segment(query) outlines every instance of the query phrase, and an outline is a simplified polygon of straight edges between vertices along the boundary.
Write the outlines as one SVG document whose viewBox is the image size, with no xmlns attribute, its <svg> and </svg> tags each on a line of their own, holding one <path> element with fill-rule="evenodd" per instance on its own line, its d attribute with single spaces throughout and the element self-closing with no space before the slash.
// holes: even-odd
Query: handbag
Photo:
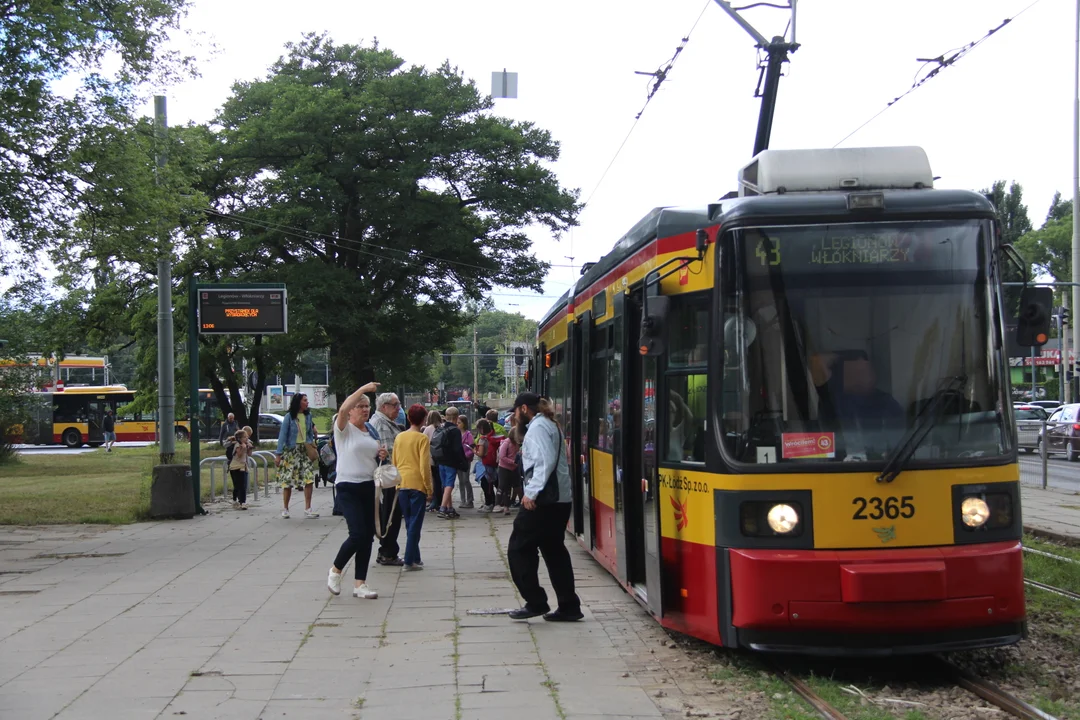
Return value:
<svg viewBox="0 0 1080 720">
<path fill-rule="evenodd" d="M 330 442 L 322 446 L 319 450 L 319 458 L 324 466 L 331 467 L 336 463 L 336 454 Z"/>
<path fill-rule="evenodd" d="M 383 490 L 398 487 L 401 480 L 400 471 L 392 464 L 388 462 L 378 466 L 374 473 L 374 481 L 377 488 Z"/>
<path fill-rule="evenodd" d="M 314 443 L 308 442 L 304 444 L 304 448 L 307 456 L 310 461 L 314 462 L 318 462 L 319 458 L 319 452 Z"/>
</svg>

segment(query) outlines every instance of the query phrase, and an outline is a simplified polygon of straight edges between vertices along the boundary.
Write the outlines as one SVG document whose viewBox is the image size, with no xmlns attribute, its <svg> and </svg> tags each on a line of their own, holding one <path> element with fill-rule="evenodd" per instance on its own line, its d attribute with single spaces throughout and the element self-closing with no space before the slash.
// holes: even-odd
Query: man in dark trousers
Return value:
<svg viewBox="0 0 1080 720">
<path fill-rule="evenodd" d="M 106 408 L 103 420 L 102 427 L 104 435 L 104 443 L 107 452 L 111 452 L 112 446 L 116 442 L 115 425 L 115 419 L 110 408 Z"/>
<path fill-rule="evenodd" d="M 222 425 L 219 434 L 219 443 L 224 447 L 226 439 L 234 435 L 240 429 L 236 420 L 234 413 L 230 412 L 227 415 L 226 421 Z"/>
<path fill-rule="evenodd" d="M 508 557 L 512 579 L 525 601 L 525 606 L 509 613 L 510 619 L 523 620 L 541 615 L 548 621 L 575 621 L 584 618 L 575 589 L 571 559 L 564 542 L 566 529 L 571 513 L 571 483 L 566 451 L 561 431 L 554 421 L 554 413 L 550 402 L 533 393 L 527 392 L 518 395 L 514 402 L 514 421 L 523 432 L 527 429 L 521 451 L 525 476 L 524 496 L 521 509 L 515 519 L 508 547 Z M 539 563 L 538 552 L 543 555 L 558 603 L 557 610 L 550 612 L 546 591 L 539 585 L 538 573 Z"/>
</svg>

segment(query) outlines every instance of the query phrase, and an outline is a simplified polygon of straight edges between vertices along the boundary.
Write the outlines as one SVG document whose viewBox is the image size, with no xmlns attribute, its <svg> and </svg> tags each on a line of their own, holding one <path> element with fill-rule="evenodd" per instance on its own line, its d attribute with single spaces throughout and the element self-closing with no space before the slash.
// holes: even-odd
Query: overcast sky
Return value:
<svg viewBox="0 0 1080 720">
<path fill-rule="evenodd" d="M 490 0 L 378 2 L 367 0 L 196 0 L 184 27 L 214 40 L 219 52 L 200 61 L 202 77 L 169 90 L 169 124 L 210 121 L 236 81 L 264 77 L 270 64 L 304 31 L 328 32 L 336 43 L 370 43 L 374 38 L 412 64 L 434 67 L 447 59 L 489 93 L 492 71 L 505 69 L 519 73 L 519 99 L 496 101 L 496 113 L 544 126 L 561 143 L 562 155 L 555 169 L 564 186 L 581 189 L 583 200 L 592 195 L 578 228 L 558 241 L 541 231 L 535 233 L 537 255 L 559 266 L 596 260 L 654 206 L 704 204 L 735 188 L 736 171 L 750 158 L 760 101 L 752 97 L 758 74 L 753 40 L 714 3 L 701 0 L 573 0 L 524 3 Z M 1070 197 L 1075 2 L 1039 0 L 1017 19 L 847 140 L 843 146 L 921 145 L 927 152 L 939 186 L 980 190 L 999 178 L 1021 182 L 1033 224 L 1041 226 L 1055 189 Z M 771 143 L 772 148 L 831 147 L 910 86 L 920 66 L 914 58 L 936 57 L 975 40 L 1030 5 L 1031 0 L 801 0 L 796 25 L 800 48 L 792 57 L 781 83 Z M 538 319 L 579 273 L 575 267 L 553 267 L 546 281 L 546 297 L 499 289 L 494 299 L 500 308 Z M 592 193 L 645 100 L 648 79 L 633 73 L 658 69 L 668 58 L 705 8 L 686 48 L 598 189 Z M 767 37 L 783 33 L 790 14 L 784 11 L 758 7 L 743 14 Z"/>
</svg>

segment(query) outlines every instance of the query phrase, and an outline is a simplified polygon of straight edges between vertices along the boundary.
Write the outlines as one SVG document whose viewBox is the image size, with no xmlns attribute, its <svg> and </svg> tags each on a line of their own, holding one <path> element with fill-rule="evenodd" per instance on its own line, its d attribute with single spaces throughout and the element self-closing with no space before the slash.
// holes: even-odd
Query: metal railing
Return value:
<svg viewBox="0 0 1080 720">
<path fill-rule="evenodd" d="M 1043 488 L 1054 487 L 1075 489 L 1076 484 L 1080 479 L 1080 467 L 1071 463 L 1080 458 L 1080 427 L 1075 423 L 1049 422 L 1045 420 L 1017 420 L 1017 445 L 1019 452 L 1020 478 L 1022 483 Z"/>
<path fill-rule="evenodd" d="M 257 450 L 252 453 L 252 458 L 258 458 L 263 462 L 264 476 L 264 494 L 270 496 L 270 472 L 271 466 L 276 466 L 275 455 L 273 452 L 264 450 Z M 280 486 L 278 486 L 275 492 L 280 493 Z M 257 470 L 255 474 L 256 485 L 257 487 Z M 255 499 L 257 500 L 257 489 Z"/>
<path fill-rule="evenodd" d="M 200 475 L 203 466 L 209 465 L 210 471 L 210 495 L 209 500 L 212 502 L 216 500 L 215 484 L 215 466 L 220 464 L 222 469 L 222 497 L 224 497 L 227 490 L 228 464 L 228 459 L 224 456 L 216 456 L 203 459 L 200 462 Z"/>
<path fill-rule="evenodd" d="M 248 466 L 251 479 L 255 481 L 250 485 L 253 489 L 253 498 L 256 502 L 259 498 L 259 470 L 263 469 L 264 494 L 269 497 L 270 491 L 270 474 L 271 468 L 274 463 L 274 453 L 267 451 L 255 451 L 248 459 Z M 226 497 L 228 490 L 229 474 L 228 470 L 229 460 L 224 456 L 213 456 L 200 461 L 200 470 L 208 464 L 210 471 L 210 493 L 209 502 L 217 501 L 216 484 L 216 466 L 221 464 L 222 476 L 222 500 Z M 276 490 L 280 494 L 280 487 Z"/>
</svg>

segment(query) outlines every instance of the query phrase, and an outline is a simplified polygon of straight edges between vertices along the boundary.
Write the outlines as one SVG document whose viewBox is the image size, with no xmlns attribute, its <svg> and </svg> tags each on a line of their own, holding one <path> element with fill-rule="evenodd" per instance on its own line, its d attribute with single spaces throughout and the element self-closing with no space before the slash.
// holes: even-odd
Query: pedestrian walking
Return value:
<svg viewBox="0 0 1080 720">
<path fill-rule="evenodd" d="M 509 613 L 510 619 L 523 620 L 541 615 L 548 621 L 575 621 L 583 618 L 575 590 L 572 563 L 564 542 L 566 529 L 571 513 L 571 484 L 566 448 L 561 432 L 554 420 L 554 412 L 550 402 L 531 392 L 518 394 L 514 402 L 513 414 L 514 424 L 525 432 L 522 448 L 523 463 L 526 480 L 521 510 L 515 518 L 507 553 L 512 578 L 525 602 L 524 606 Z M 557 610 L 550 612 L 546 591 L 540 586 L 538 576 L 539 562 L 538 553 L 543 555 L 558 603 Z"/>
<path fill-rule="evenodd" d="M 517 458 L 521 434 L 517 428 L 513 428 L 500 445 L 497 458 L 498 490 L 494 512 L 509 514 L 516 482 Z"/>
<path fill-rule="evenodd" d="M 379 462 L 387 457 L 386 447 L 368 420 L 371 404 L 365 393 L 377 391 L 378 383 L 371 382 L 359 388 L 342 403 L 333 428 L 337 458 L 337 470 L 335 488 L 348 528 L 348 536 L 340 547 L 328 576 L 327 584 L 330 593 L 340 595 L 343 569 L 354 558 L 354 583 L 353 596 L 362 599 L 375 599 L 379 594 L 366 583 L 374 536 L 375 491 L 374 474 Z"/>
<path fill-rule="evenodd" d="M 288 410 L 281 425 L 275 457 L 276 464 L 279 468 L 279 480 L 281 485 L 284 506 L 280 516 L 287 520 L 290 516 L 289 508 L 293 489 L 303 490 L 305 505 L 305 518 L 311 519 L 320 517 L 311 507 L 313 485 L 318 474 L 317 465 L 316 435 L 309 409 L 307 394 L 299 393 L 293 396 Z"/>
<path fill-rule="evenodd" d="M 400 548 L 398 541 L 403 516 L 400 504 L 400 494 L 398 504 L 393 502 L 397 488 L 376 489 L 381 492 L 380 515 L 381 528 L 385 528 L 385 534 L 380 540 L 380 544 L 375 563 L 382 565 L 401 566 L 405 562 L 398 556 Z M 402 432 L 395 420 L 401 408 L 401 402 L 395 393 L 382 393 L 376 397 L 376 412 L 372 414 L 370 422 L 378 434 L 381 441 L 386 445 L 389 456 L 393 458 L 395 438 Z"/>
<path fill-rule="evenodd" d="M 472 509 L 474 505 L 474 496 L 470 471 L 475 456 L 473 435 L 468 426 L 468 418 L 460 414 L 457 419 L 458 427 L 462 435 L 462 445 L 468 468 L 458 471 L 457 479 L 461 501 L 459 507 L 465 509 Z"/>
<path fill-rule="evenodd" d="M 403 571 L 415 571 L 423 568 L 419 545 L 426 503 L 433 499 L 433 480 L 431 470 L 430 440 L 422 430 L 427 414 L 423 405 L 413 404 L 406 415 L 410 423 L 410 429 L 397 437 L 394 447 L 393 462 L 400 475 L 398 502 L 401 508 L 406 528 L 406 539 Z"/>
<path fill-rule="evenodd" d="M 248 461 L 254 449 L 253 444 L 250 439 L 251 435 L 250 428 L 246 427 L 236 432 L 233 439 L 231 458 L 229 462 L 229 471 L 233 485 L 233 508 L 241 510 L 248 510 L 246 502 L 248 482 Z"/>
<path fill-rule="evenodd" d="M 457 478 L 458 471 L 468 468 L 462 445 L 462 436 L 457 424 L 459 410 L 453 406 L 447 409 L 444 422 L 433 432 L 431 440 L 431 455 L 438 469 L 441 488 L 441 497 L 438 513 L 439 518 L 452 519 L 460 517 L 453 507 L 453 491 Z"/>
<path fill-rule="evenodd" d="M 102 426 L 106 452 L 111 452 L 112 447 L 116 440 L 115 425 L 115 420 L 111 408 L 107 408 L 103 419 Z"/>
<path fill-rule="evenodd" d="M 477 431 L 482 436 L 477 451 L 481 458 L 484 474 L 481 484 L 484 496 L 484 506 L 478 510 L 482 513 L 489 513 L 494 510 L 496 503 L 496 490 L 498 486 L 498 450 L 505 437 L 494 430 L 491 422 L 486 419 L 480 419 L 477 424 Z"/>
<path fill-rule="evenodd" d="M 236 420 L 234 413 L 229 412 L 226 417 L 225 421 L 220 428 L 219 437 L 219 443 L 223 448 L 228 438 L 234 436 L 236 431 L 240 429 Z"/>
</svg>

